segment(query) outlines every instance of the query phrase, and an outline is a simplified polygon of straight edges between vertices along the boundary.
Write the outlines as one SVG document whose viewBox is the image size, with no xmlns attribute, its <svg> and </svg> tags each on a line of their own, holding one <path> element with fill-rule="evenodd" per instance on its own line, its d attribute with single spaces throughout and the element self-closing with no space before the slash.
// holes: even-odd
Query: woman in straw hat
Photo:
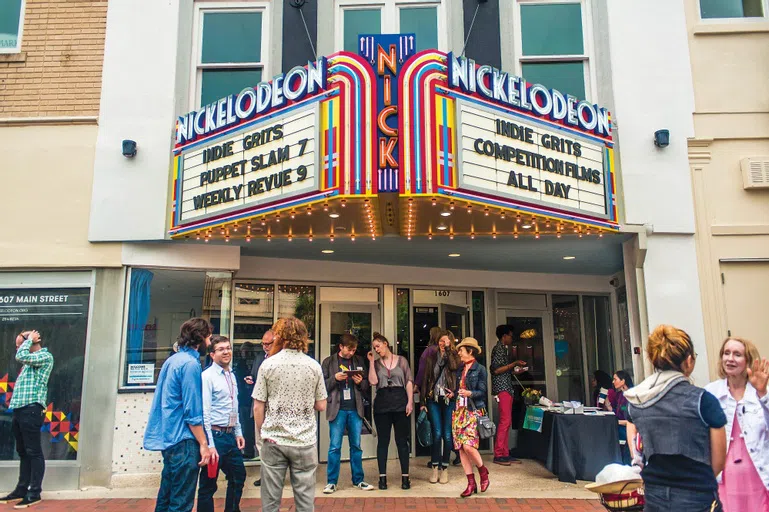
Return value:
<svg viewBox="0 0 769 512">
<path fill-rule="evenodd" d="M 457 371 L 457 396 L 456 409 L 452 416 L 452 430 L 455 449 L 459 450 L 461 462 L 467 478 L 468 483 L 466 489 L 461 493 L 461 497 L 467 497 L 477 492 L 478 486 L 475 480 L 473 465 L 477 466 L 480 479 L 480 492 L 485 492 L 489 485 L 488 470 L 484 465 L 478 450 L 480 438 L 478 431 L 478 413 L 486 409 L 487 381 L 487 371 L 475 358 L 481 354 L 481 348 L 475 338 L 467 337 L 462 340 L 457 349 L 462 365 Z"/>
</svg>

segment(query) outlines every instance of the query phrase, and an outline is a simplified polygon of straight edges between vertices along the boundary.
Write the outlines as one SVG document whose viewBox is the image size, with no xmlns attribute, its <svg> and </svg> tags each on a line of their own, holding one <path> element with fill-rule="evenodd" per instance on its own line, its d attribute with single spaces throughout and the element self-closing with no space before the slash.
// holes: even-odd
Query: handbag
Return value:
<svg viewBox="0 0 769 512">
<path fill-rule="evenodd" d="M 421 447 L 430 447 L 433 443 L 432 428 L 426 411 L 422 410 L 419 415 L 417 421 L 417 439 Z"/>
<path fill-rule="evenodd" d="M 493 438 L 496 433 L 496 426 L 485 410 L 481 409 L 481 410 L 475 408 L 475 404 L 471 398 L 469 401 L 475 411 L 477 418 L 477 428 L 480 439 L 488 439 Z"/>
</svg>

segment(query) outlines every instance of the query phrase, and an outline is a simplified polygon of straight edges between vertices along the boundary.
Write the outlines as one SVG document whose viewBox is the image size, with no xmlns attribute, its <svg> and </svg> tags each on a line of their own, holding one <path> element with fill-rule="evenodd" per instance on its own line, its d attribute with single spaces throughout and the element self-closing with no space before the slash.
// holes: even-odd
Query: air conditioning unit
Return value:
<svg viewBox="0 0 769 512">
<path fill-rule="evenodd" d="M 743 178 L 743 185 L 744 189 L 769 188 L 769 156 L 763 156 L 761 157 L 750 157 L 741 159 L 741 167 Z"/>
</svg>

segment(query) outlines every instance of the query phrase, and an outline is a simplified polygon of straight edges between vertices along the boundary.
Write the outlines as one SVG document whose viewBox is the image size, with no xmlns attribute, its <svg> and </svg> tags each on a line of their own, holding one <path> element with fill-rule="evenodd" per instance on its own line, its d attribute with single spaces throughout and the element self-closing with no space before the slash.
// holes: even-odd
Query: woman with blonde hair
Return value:
<svg viewBox="0 0 769 512">
<path fill-rule="evenodd" d="M 751 341 L 736 337 L 728 337 L 722 344 L 719 355 L 718 372 L 721 379 L 711 383 L 705 388 L 717 398 L 726 416 L 727 448 L 726 465 L 720 476 L 719 495 L 726 512 L 754 511 L 759 512 L 769 512 L 769 394 L 766 389 L 769 378 L 769 361 L 760 358 L 758 351 Z"/>
<path fill-rule="evenodd" d="M 372 343 L 373 350 L 380 357 L 375 360 L 373 352 L 367 354 L 370 363 L 369 370 L 369 384 L 376 387 L 376 395 L 373 405 L 373 413 L 377 431 L 377 457 L 379 472 L 379 490 L 387 489 L 387 462 L 391 431 L 394 431 L 397 450 L 400 463 L 402 480 L 402 489 L 410 489 L 409 466 L 409 446 L 410 426 L 409 417 L 413 409 L 413 379 L 407 360 L 391 351 L 389 341 L 379 333 L 374 333 Z"/>
<path fill-rule="evenodd" d="M 455 406 L 455 396 L 454 391 L 456 380 L 456 372 L 461 363 L 455 345 L 455 337 L 451 331 L 441 331 L 437 344 L 437 350 L 433 351 L 425 360 L 424 365 L 420 370 L 423 376 L 419 384 L 421 391 L 421 408 L 429 413 L 433 436 L 433 443 L 431 447 L 431 460 L 432 474 L 430 478 L 430 483 L 448 483 L 448 466 L 452 449 L 452 439 L 451 424 L 452 416 Z"/>
<path fill-rule="evenodd" d="M 696 355 L 691 337 L 682 330 L 669 325 L 660 325 L 649 335 L 646 351 L 655 371 L 640 384 L 624 392 L 628 402 L 627 439 L 635 439 L 636 430 L 641 435 L 645 465 L 641 475 L 645 486 L 645 512 L 679 511 L 698 512 L 721 510 L 718 498 L 718 488 L 715 476 L 723 469 L 726 455 L 725 416 L 717 400 L 709 393 L 691 383 L 690 378 L 695 366 Z"/>
</svg>

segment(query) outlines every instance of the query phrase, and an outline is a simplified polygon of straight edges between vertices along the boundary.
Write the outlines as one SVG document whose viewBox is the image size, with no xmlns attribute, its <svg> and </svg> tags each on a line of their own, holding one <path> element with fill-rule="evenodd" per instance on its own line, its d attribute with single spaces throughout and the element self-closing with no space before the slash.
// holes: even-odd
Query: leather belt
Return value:
<svg viewBox="0 0 769 512">
<path fill-rule="evenodd" d="M 224 427 L 213 425 L 212 424 L 211 429 L 214 431 L 225 433 L 234 433 L 234 427 Z"/>
</svg>

